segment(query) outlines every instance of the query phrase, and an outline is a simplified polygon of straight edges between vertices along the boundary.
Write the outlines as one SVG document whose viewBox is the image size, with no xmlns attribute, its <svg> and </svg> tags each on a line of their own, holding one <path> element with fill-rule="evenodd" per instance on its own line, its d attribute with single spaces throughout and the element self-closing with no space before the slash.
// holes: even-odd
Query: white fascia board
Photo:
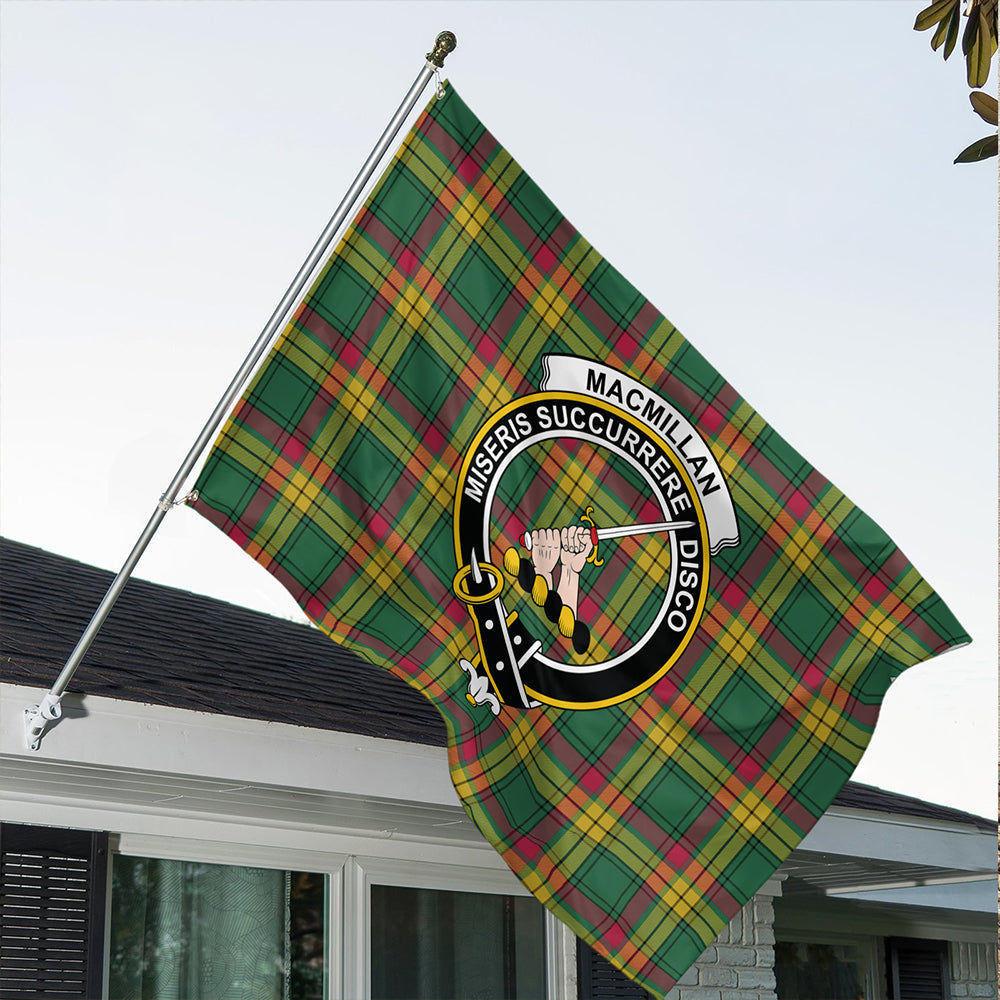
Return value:
<svg viewBox="0 0 1000 1000">
<path fill-rule="evenodd" d="M 480 843 L 454 842 L 443 836 L 436 842 L 430 839 L 362 831 L 345 831 L 332 827 L 299 828 L 258 819 L 206 816 L 181 810 L 124 808 L 114 803 L 78 806 L 64 799 L 55 800 L 5 792 L 2 801 L 2 819 L 6 822 L 89 830 L 107 830 L 121 835 L 123 853 L 144 854 L 136 845 L 149 838 L 178 843 L 184 841 L 226 844 L 233 864 L 235 845 L 263 849 L 275 847 L 297 851 L 344 855 L 376 854 L 391 858 L 483 865 L 504 868 L 503 860 L 484 839 Z M 161 845 L 155 856 L 172 857 L 172 853 Z"/>
<path fill-rule="evenodd" d="M 92 696 L 66 695 L 62 701 L 63 717 L 44 734 L 37 752 L 25 748 L 23 710 L 41 699 L 45 691 L 8 683 L 0 684 L 0 756 L 25 760 L 61 761 L 288 787 L 292 775 L 296 788 L 458 807 L 459 803 L 449 776 L 446 749 L 405 742 Z"/>
<path fill-rule="evenodd" d="M 838 857 L 857 857 L 979 873 L 993 871 L 996 867 L 996 836 L 962 824 L 831 807 L 800 844 L 798 849 Z"/>
</svg>

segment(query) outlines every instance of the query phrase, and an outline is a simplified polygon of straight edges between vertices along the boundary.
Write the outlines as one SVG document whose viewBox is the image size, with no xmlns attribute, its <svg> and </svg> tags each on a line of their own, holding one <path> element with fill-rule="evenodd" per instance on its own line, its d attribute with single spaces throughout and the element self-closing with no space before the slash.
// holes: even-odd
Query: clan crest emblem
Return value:
<svg viewBox="0 0 1000 1000">
<path fill-rule="evenodd" d="M 710 556 L 739 542 L 735 510 L 720 467 L 696 428 L 675 406 L 639 382 L 607 366 L 573 356 L 545 356 L 540 391 L 517 399 L 490 416 L 479 428 L 463 458 L 455 504 L 454 535 L 457 569 L 452 588 L 472 616 L 479 655 L 459 663 L 469 676 L 469 700 L 499 713 L 501 703 L 525 709 L 545 704 L 578 710 L 617 704 L 652 686 L 675 664 L 698 628 L 706 603 Z"/>
</svg>

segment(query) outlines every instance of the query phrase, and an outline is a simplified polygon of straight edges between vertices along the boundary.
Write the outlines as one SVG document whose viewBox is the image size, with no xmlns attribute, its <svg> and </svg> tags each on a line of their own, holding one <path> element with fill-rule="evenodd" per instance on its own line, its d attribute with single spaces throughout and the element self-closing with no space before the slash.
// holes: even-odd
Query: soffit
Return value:
<svg viewBox="0 0 1000 1000">
<path fill-rule="evenodd" d="M 785 876 L 782 893 L 785 897 L 847 894 L 850 890 L 870 889 L 887 889 L 906 884 L 917 886 L 951 882 L 959 882 L 978 877 L 980 873 L 971 873 L 968 868 L 957 868 L 862 857 L 838 855 L 797 850 L 780 866 L 779 873 Z"/>
</svg>

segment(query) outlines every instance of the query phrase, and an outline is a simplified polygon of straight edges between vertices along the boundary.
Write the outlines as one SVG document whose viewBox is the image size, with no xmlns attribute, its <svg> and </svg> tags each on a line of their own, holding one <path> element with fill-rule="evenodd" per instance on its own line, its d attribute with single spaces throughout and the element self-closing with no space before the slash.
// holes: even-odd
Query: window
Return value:
<svg viewBox="0 0 1000 1000">
<path fill-rule="evenodd" d="M 454 997 L 491 997 L 506 1000 L 545 1000 L 544 914 L 541 906 L 530 897 L 380 885 L 371 885 L 371 1000 L 437 1000 Z"/>
<path fill-rule="evenodd" d="M 776 988 L 779 1000 L 861 1000 L 870 994 L 867 986 L 869 967 L 868 949 L 856 942 L 816 942 L 778 941 L 775 946 L 775 962 Z"/>
<path fill-rule="evenodd" d="M 513 1000 L 566 1000 L 577 995 L 571 966 L 576 939 L 535 901 L 508 870 L 478 848 L 438 850 L 433 861 L 417 860 L 435 845 L 405 845 L 401 857 L 347 855 L 290 844 L 255 844 L 129 832 L 106 834 L 3 825 L 1 1000 L 33 996 L 177 1000 L 448 1000 L 492 997 Z"/>
<path fill-rule="evenodd" d="M 498 1000 L 537 1000 L 564 996 L 566 944 L 557 924 L 507 869 L 358 856 L 348 859 L 344 870 L 345 997 L 355 1000 L 448 1000 L 492 997 Z"/>
<path fill-rule="evenodd" d="M 120 856 L 114 857 L 111 896 L 109 995 L 119 1000 L 155 996 L 161 1000 L 225 1000 L 248 997 L 258 1000 L 320 1000 L 324 997 L 326 881 L 323 876 L 307 872 Z"/>
</svg>

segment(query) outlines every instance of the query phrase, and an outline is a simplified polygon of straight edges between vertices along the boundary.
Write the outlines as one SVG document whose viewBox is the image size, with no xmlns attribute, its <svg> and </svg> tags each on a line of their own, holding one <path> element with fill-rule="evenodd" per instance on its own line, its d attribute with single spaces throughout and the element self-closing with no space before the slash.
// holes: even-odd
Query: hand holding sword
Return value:
<svg viewBox="0 0 1000 1000">
<path fill-rule="evenodd" d="M 516 577 L 523 590 L 531 594 L 534 603 L 545 609 L 546 616 L 558 626 L 561 634 L 572 639 L 575 651 L 582 653 L 588 649 L 590 641 L 589 628 L 576 619 L 579 596 L 579 575 L 587 559 L 596 557 L 596 547 L 601 540 L 678 530 L 694 526 L 695 521 L 683 520 L 597 528 L 593 523 L 571 526 L 561 529 L 536 529 L 521 533 L 519 540 L 532 557 L 522 561 L 515 548 L 508 549 L 504 557 L 504 566 L 507 572 Z M 558 587 L 552 587 L 556 564 L 562 565 Z M 586 521 L 593 511 L 588 507 Z"/>
<path fill-rule="evenodd" d="M 689 520 L 681 520 L 613 526 L 605 528 L 598 528 L 594 525 L 579 525 L 562 531 L 587 531 L 591 542 L 595 547 L 601 540 L 655 533 L 674 531 L 694 526 L 696 522 Z M 540 530 L 522 532 L 519 541 L 530 554 L 538 541 L 544 537 L 547 542 L 549 534 L 561 535 L 556 529 Z M 537 565 L 538 556 L 533 556 Z"/>
</svg>

